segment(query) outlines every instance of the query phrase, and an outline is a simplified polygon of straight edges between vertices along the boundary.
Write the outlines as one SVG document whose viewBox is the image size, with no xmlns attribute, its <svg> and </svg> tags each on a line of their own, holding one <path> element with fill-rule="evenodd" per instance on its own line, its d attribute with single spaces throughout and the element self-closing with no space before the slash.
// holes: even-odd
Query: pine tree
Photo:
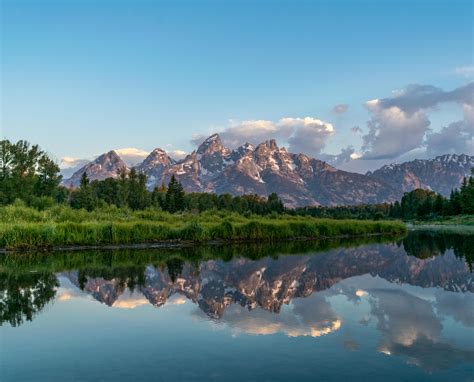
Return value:
<svg viewBox="0 0 474 382">
<path fill-rule="evenodd" d="M 80 179 L 80 189 L 85 189 L 90 183 L 90 181 L 88 177 L 86 172 L 83 172 Z"/>
<path fill-rule="evenodd" d="M 180 182 L 177 181 L 174 175 L 170 179 L 166 193 L 165 200 L 165 210 L 169 212 L 173 213 L 184 210 L 185 204 L 184 195 L 184 191 L 183 187 Z"/>
<path fill-rule="evenodd" d="M 282 213 L 284 210 L 284 206 L 282 202 L 279 198 L 277 194 L 278 193 L 272 193 L 268 196 L 267 203 L 266 202 L 269 213 L 270 212 Z"/>
</svg>

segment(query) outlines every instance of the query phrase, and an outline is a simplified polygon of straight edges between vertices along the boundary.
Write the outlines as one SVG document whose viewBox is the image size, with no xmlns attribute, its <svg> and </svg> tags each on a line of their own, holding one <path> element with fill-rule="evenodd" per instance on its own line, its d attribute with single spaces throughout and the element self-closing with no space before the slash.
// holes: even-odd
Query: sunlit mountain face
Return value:
<svg viewBox="0 0 474 382">
<path fill-rule="evenodd" d="M 45 351 L 60 358 L 63 366 L 48 365 L 64 374 L 64 368 L 73 373 L 72 361 L 58 350 L 66 346 L 73 355 L 86 347 L 100 349 L 100 357 L 105 364 L 97 364 L 99 349 L 83 355 L 97 373 L 113 363 L 118 370 L 111 372 L 111 379 L 121 379 L 119 371 L 123 366 L 119 361 L 127 352 L 129 361 L 139 365 L 145 376 L 153 376 L 153 361 L 167 359 L 167 365 L 177 362 L 170 354 L 179 355 L 180 362 L 194 366 L 193 369 L 209 373 L 208 366 L 203 359 L 215 359 L 216 364 L 226 368 L 225 375 L 247 377 L 248 373 L 264 373 L 249 361 L 257 356 L 283 380 L 294 375 L 309 380 L 311 375 L 322 375 L 345 358 L 343 373 L 351 373 L 360 380 L 368 368 L 387 370 L 398 367 L 407 378 L 466 380 L 474 361 L 474 282 L 472 273 L 473 236 L 416 232 L 403 239 L 390 239 L 388 242 L 293 243 L 269 246 L 43 254 L 26 254 L 14 260 L 6 256 L 0 263 L 2 335 L 9 349 L 19 349 L 24 334 L 35 338 L 26 352 L 34 359 L 36 352 Z M 186 370 L 170 368 L 165 374 L 169 379 L 192 379 Z M 27 379 L 34 374 L 9 367 L 6 376 Z M 5 357 L 6 365 L 19 365 L 20 360 L 14 352 Z M 41 370 L 40 363 L 31 365 L 34 372 Z"/>
</svg>

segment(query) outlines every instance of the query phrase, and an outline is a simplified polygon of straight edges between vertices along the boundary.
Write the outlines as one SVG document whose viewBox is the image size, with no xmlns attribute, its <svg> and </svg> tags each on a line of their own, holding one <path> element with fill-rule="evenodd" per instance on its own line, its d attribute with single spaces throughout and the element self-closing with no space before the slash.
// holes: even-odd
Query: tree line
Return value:
<svg viewBox="0 0 474 382">
<path fill-rule="evenodd" d="M 85 173 L 82 175 L 80 185 L 78 189 L 71 191 L 69 200 L 71 207 L 92 210 L 103 205 L 114 205 L 118 207 L 126 207 L 136 210 L 146 209 L 150 207 L 157 208 L 173 213 L 185 211 L 194 211 L 201 212 L 214 209 L 231 211 L 243 214 L 248 213 L 263 215 L 273 213 L 283 213 L 285 209 L 277 194 L 273 193 L 266 198 L 256 195 L 233 196 L 227 193 L 219 195 L 212 193 L 186 193 L 181 183 L 173 175 L 167 185 L 163 184 L 159 187 L 155 187 L 150 193 L 147 188 L 147 180 L 146 176 L 131 169 L 129 173 L 121 172 L 117 178 L 110 178 L 100 181 L 96 180 L 90 181 Z"/>
<path fill-rule="evenodd" d="M 441 195 L 429 190 L 418 189 L 404 194 L 400 202 L 396 202 L 390 206 L 389 217 L 407 220 L 415 219 L 426 220 L 444 217 L 462 215 L 470 215 L 474 214 L 474 177 L 464 178 L 460 188 L 452 191 L 449 198 L 446 198 Z M 470 171 L 474 175 L 474 168 Z"/>
<path fill-rule="evenodd" d="M 422 189 L 416 189 L 412 191 L 404 193 L 400 201 L 393 203 L 387 203 L 368 205 L 339 206 L 329 207 L 306 207 L 298 208 L 287 212 L 295 214 L 313 216 L 311 217 L 342 219 L 365 219 L 378 220 L 382 219 L 423 220 L 432 220 L 445 217 L 463 215 L 470 215 L 474 214 L 474 177 L 470 176 L 469 178 L 465 177 L 459 189 L 454 189 L 451 193 L 449 199 L 443 196 L 430 190 Z M 471 171 L 474 176 L 474 169 Z"/>
</svg>

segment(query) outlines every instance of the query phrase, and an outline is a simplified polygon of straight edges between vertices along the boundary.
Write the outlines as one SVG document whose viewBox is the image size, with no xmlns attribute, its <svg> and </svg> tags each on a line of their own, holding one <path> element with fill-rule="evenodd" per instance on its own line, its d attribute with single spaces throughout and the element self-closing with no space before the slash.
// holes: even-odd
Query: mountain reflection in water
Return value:
<svg viewBox="0 0 474 382">
<path fill-rule="evenodd" d="M 472 347 L 474 320 L 474 283 L 472 275 L 474 236 L 414 232 L 401 241 L 364 243 L 332 242 L 323 243 L 301 242 L 261 246 L 254 245 L 166 250 L 107 251 L 36 254 L 7 254 L 0 261 L 0 320 L 4 325 L 19 326 L 38 317 L 45 306 L 71 300 L 94 299 L 114 309 L 134 309 L 146 306 L 179 306 L 191 303 L 197 308 L 185 311 L 199 321 L 207 321 L 229 331 L 232 336 L 281 334 L 289 338 L 304 337 L 323 337 L 345 330 L 343 344 L 345 351 L 356 352 L 362 345 L 354 332 L 372 327 L 379 335 L 375 350 L 380 354 L 401 356 L 408 363 L 429 372 L 448 369 L 467 362 L 474 362 L 474 351 Z"/>
</svg>

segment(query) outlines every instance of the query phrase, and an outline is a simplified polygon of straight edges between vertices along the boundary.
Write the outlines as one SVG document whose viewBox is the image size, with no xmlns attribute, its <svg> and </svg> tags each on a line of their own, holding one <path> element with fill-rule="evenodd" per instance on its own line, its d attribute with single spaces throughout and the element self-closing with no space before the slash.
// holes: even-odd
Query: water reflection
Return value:
<svg viewBox="0 0 474 382">
<path fill-rule="evenodd" d="M 33 318 L 55 296 L 58 283 L 56 275 L 67 277 L 73 284 L 99 301 L 109 306 L 125 306 L 127 299 L 137 298 L 142 302 L 147 301 L 157 307 L 164 305 L 170 297 L 177 293 L 194 302 L 211 318 L 220 319 L 228 305 L 237 304 L 252 310 L 258 305 L 267 311 L 279 313 L 283 304 L 287 304 L 294 298 L 310 296 L 313 292 L 325 290 L 344 279 L 363 274 L 377 275 L 388 281 L 426 287 L 438 287 L 451 291 L 473 292 L 472 267 L 474 236 L 429 232 L 413 232 L 400 242 L 362 245 L 344 248 L 353 242 L 301 242 L 262 246 L 252 245 L 153 251 L 122 251 L 67 253 L 14 254 L 4 255 L 0 262 L 1 277 L 0 282 L 0 320 L 15 326 Z M 445 301 L 441 309 L 455 302 L 458 296 Z M 472 322 L 473 318 L 469 315 L 463 322 Z M 292 256 L 279 256 L 288 253 Z"/>
<path fill-rule="evenodd" d="M 55 288 L 59 286 L 58 280 L 53 273 L 45 272 L 33 272 L 27 273 L 5 272 L 0 274 L 0 324 L 7 322 L 13 326 L 17 326 L 21 324 L 26 320 L 30 321 L 55 297 L 56 293 Z"/>
<path fill-rule="evenodd" d="M 387 356 L 401 356 L 409 363 L 431 372 L 474 361 L 472 330 L 474 326 L 474 284 L 472 276 L 473 236 L 414 232 L 402 240 L 394 242 L 356 243 L 354 247 L 344 242 L 310 243 L 306 242 L 264 246 L 193 248 L 159 251 L 144 250 L 136 251 L 7 255 L 0 261 L 0 321 L 15 326 L 31 320 L 50 302 L 92 298 L 112 308 L 133 309 L 151 305 L 158 307 L 191 303 L 196 307 L 190 314 L 200 320 L 210 320 L 211 324 L 226 328 L 232 336 L 281 334 L 290 338 L 305 337 L 325 337 L 344 330 L 343 348 L 348 351 L 359 351 L 361 344 L 354 332 L 371 327 L 378 335 L 376 351 Z"/>
</svg>

